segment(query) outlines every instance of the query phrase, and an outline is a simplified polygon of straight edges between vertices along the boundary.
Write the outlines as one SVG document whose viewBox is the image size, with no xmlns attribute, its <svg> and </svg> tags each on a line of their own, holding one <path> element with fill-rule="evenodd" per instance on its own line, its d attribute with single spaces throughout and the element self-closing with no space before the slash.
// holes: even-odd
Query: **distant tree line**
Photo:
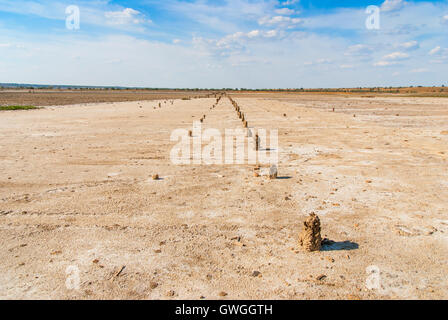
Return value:
<svg viewBox="0 0 448 320">
<path fill-rule="evenodd" d="M 287 89 L 275 88 L 256 89 L 244 88 L 157 88 L 125 87 L 112 87 L 90 86 L 74 86 L 62 85 L 58 86 L 52 85 L 32 85 L 10 84 L 0 84 L 0 90 L 9 89 L 40 90 L 54 90 L 105 91 L 175 91 L 182 92 L 186 91 L 207 92 L 220 92 L 224 91 L 231 92 L 287 92 L 330 93 L 417 93 L 417 91 L 409 91 L 413 88 L 433 88 L 432 92 L 445 92 L 445 85 L 429 87 L 420 86 L 398 87 L 369 87 L 347 88 L 291 88 Z"/>
</svg>

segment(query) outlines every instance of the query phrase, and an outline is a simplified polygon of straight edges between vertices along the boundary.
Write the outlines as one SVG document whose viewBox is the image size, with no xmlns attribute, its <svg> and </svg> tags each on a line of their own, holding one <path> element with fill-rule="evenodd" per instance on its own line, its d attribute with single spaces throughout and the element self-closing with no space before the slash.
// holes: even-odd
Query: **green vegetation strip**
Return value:
<svg viewBox="0 0 448 320">
<path fill-rule="evenodd" d="M 29 110 L 40 109 L 39 107 L 31 106 L 0 106 L 0 111 L 17 110 Z"/>
</svg>

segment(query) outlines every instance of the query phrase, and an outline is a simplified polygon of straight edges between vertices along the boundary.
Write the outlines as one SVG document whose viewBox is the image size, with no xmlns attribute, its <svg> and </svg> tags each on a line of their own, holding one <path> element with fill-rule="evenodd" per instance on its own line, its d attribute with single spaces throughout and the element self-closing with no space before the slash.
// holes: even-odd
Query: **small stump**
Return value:
<svg viewBox="0 0 448 320">
<path fill-rule="evenodd" d="M 302 231 L 299 235 L 299 246 L 303 248 L 308 252 L 320 251 L 322 245 L 321 230 L 321 226 L 319 217 L 316 214 L 312 213 L 308 219 L 304 222 L 304 226 Z"/>
</svg>

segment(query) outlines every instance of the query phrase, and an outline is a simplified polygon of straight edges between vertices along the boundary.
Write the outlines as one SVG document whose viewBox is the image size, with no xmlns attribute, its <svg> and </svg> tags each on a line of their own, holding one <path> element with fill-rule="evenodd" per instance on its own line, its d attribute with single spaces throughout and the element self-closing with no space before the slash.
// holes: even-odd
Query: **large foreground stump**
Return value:
<svg viewBox="0 0 448 320">
<path fill-rule="evenodd" d="M 321 232 L 321 225 L 319 217 L 316 214 L 312 213 L 308 219 L 304 223 L 303 231 L 299 234 L 299 246 L 304 248 L 305 251 L 311 252 L 316 251 L 320 251 L 322 243 Z"/>
</svg>

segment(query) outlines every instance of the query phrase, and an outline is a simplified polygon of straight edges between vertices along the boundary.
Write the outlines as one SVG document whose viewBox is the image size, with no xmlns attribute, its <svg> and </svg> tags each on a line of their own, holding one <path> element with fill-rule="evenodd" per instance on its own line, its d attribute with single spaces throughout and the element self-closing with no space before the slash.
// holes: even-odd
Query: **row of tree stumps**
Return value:
<svg viewBox="0 0 448 320">
<path fill-rule="evenodd" d="M 246 115 L 242 112 L 241 108 L 236 101 L 235 101 L 229 96 L 228 98 L 234 107 L 238 117 L 242 121 L 243 127 L 247 129 L 248 135 L 246 135 L 250 138 L 251 137 L 255 138 L 254 139 L 255 150 L 258 151 L 260 150 L 260 141 L 261 141 L 259 136 L 256 132 L 254 137 L 252 134 L 252 132 L 249 127 Z M 269 173 L 269 178 L 273 180 L 278 178 L 278 169 L 276 165 L 272 165 L 270 168 Z M 255 169 L 254 176 L 257 177 L 259 176 L 258 170 L 259 172 L 260 168 L 257 164 L 257 166 Z"/>
<path fill-rule="evenodd" d="M 213 96 L 214 97 L 216 98 L 216 103 L 212 105 L 209 109 L 210 111 L 215 109 L 221 100 L 223 95 L 224 94 L 213 94 L 215 95 L 211 95 L 207 96 L 208 98 Z M 199 121 L 203 124 L 206 118 L 206 115 L 204 114 L 200 119 Z M 192 130 L 189 130 L 189 137 L 192 137 Z"/>
<path fill-rule="evenodd" d="M 321 250 L 323 241 L 321 235 L 321 223 L 319 217 L 313 213 L 304 221 L 301 233 L 299 235 L 298 245 L 304 250 L 308 252 L 313 252 Z M 248 137 L 252 137 L 251 131 L 249 128 L 247 118 L 238 103 L 228 96 L 228 98 L 232 104 L 237 114 L 238 118 L 242 121 L 243 127 L 248 130 Z M 270 169 L 269 176 L 270 179 L 277 179 L 278 171 L 277 166 L 273 165 Z M 260 147 L 260 139 L 257 133 L 254 137 L 255 147 L 256 151 L 259 151 Z M 259 177 L 258 170 L 261 168 L 257 165 L 254 173 L 255 177 Z"/>
<path fill-rule="evenodd" d="M 251 136 L 254 139 L 255 151 L 259 151 L 260 149 L 260 141 L 261 141 L 259 136 L 256 132 L 254 137 L 249 127 L 246 115 L 242 112 L 241 108 L 236 101 L 234 101 L 229 95 L 228 97 L 229 99 L 235 109 L 236 112 L 238 117 L 242 122 L 244 128 L 247 129 L 247 135 L 250 139 Z M 272 165 L 270 168 L 269 173 L 269 178 L 273 180 L 278 178 L 278 169 L 276 165 Z M 257 166 L 255 169 L 254 175 L 255 177 L 259 177 L 259 172 L 260 168 L 257 164 Z"/>
<path fill-rule="evenodd" d="M 242 122 L 243 127 L 248 130 L 248 137 L 252 137 L 252 133 L 250 129 L 249 130 L 249 125 L 245 114 L 242 112 L 241 107 L 237 104 L 236 100 L 235 102 L 230 96 L 228 98 L 232 104 L 236 112 L 238 117 Z M 257 133 L 254 137 L 255 146 L 255 150 L 258 151 L 259 151 L 260 147 L 260 139 Z"/>
</svg>

